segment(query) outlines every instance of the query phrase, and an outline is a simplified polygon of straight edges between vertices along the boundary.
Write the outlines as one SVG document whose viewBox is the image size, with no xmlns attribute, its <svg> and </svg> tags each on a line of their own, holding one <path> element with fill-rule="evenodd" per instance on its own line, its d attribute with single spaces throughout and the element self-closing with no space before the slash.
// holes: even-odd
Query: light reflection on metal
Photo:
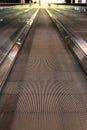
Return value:
<svg viewBox="0 0 87 130">
<path fill-rule="evenodd" d="M 23 43 L 20 42 L 16 42 L 16 44 L 21 45 Z"/>
<path fill-rule="evenodd" d="M 80 46 L 83 51 L 87 54 L 87 43 L 85 43 Z"/>
<path fill-rule="evenodd" d="M 74 40 L 76 41 L 76 42 L 86 55 L 87 55 L 87 41 L 86 43 L 83 39 L 79 38 Z"/>
<path fill-rule="evenodd" d="M 10 72 L 10 68 L 13 63 L 14 59 L 15 59 L 18 52 L 20 48 L 20 46 L 16 44 L 15 45 L 12 49 L 8 55 L 6 59 L 0 67 L 0 86 L 1 86 L 3 82 L 5 79 L 3 79 L 7 77 L 6 76 L 8 73 L 8 69 Z M 1 88 L 2 87 L 0 87 L 0 88 Z"/>
<path fill-rule="evenodd" d="M 19 49 L 19 47 L 17 43 L 16 43 L 14 47 L 12 49 L 8 56 L 9 57 L 12 62 L 13 60 L 17 54 Z"/>
<path fill-rule="evenodd" d="M 3 10 L 4 8 L 5 7 L 0 7 L 0 10 Z"/>
<path fill-rule="evenodd" d="M 0 22 L 3 22 L 3 19 L 0 19 Z"/>
</svg>

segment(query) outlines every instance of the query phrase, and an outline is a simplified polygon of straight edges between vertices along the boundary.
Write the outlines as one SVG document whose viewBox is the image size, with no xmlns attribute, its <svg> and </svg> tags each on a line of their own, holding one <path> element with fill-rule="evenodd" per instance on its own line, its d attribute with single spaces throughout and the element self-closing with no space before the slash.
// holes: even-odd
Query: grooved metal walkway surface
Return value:
<svg viewBox="0 0 87 130">
<path fill-rule="evenodd" d="M 34 23 L 23 47 L 14 65 L 10 75 L 6 84 L 0 96 L 0 130 L 56 130 L 87 130 L 87 77 L 84 73 L 75 59 L 71 53 L 65 45 L 48 15 L 44 9 L 40 9 L 37 17 Z"/>
</svg>

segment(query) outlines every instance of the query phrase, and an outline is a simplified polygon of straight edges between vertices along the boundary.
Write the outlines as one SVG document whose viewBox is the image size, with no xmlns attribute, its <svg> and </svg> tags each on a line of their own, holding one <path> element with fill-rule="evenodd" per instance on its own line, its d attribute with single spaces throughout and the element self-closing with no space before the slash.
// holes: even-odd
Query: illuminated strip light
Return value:
<svg viewBox="0 0 87 130">
<path fill-rule="evenodd" d="M 33 8 L 29 9 L 27 9 L 23 12 L 27 12 L 31 10 Z"/>
<path fill-rule="evenodd" d="M 35 13 L 31 18 L 31 19 L 28 20 L 27 18 L 27 23 L 28 25 L 32 25 L 33 21 L 35 18 L 39 10 L 39 8 Z"/>
<path fill-rule="evenodd" d="M 52 17 L 52 14 L 46 9 L 47 13 L 51 16 L 49 17 Z"/>
<path fill-rule="evenodd" d="M 82 3 L 86 3 L 86 0 L 82 0 Z"/>
<path fill-rule="evenodd" d="M 52 8 L 58 12 L 61 12 L 61 10 L 57 9 L 55 9 L 55 7 Z"/>
</svg>

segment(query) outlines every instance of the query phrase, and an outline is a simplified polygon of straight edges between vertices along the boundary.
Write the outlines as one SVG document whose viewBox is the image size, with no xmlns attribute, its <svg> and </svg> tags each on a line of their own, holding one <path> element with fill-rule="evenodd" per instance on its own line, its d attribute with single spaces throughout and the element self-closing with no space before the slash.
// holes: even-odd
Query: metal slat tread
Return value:
<svg viewBox="0 0 87 130">
<path fill-rule="evenodd" d="M 0 96 L 0 130 L 6 130 L 8 127 L 8 130 L 68 130 L 86 130 L 87 124 L 87 78 L 82 70 L 76 60 L 71 53 L 63 44 L 64 44 L 58 33 L 55 28 L 51 20 L 44 9 L 40 9 L 37 17 L 35 23 L 34 23 L 23 47 L 14 65 L 10 75 L 9 74 L 8 80 Z"/>
</svg>

